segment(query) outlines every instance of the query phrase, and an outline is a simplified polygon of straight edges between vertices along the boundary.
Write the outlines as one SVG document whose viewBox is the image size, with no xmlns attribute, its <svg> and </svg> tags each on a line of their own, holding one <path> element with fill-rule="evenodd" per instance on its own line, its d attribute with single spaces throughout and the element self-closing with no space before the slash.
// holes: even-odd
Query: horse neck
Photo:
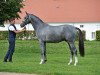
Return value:
<svg viewBox="0 0 100 75">
<path fill-rule="evenodd" d="M 44 25 L 44 22 L 40 21 L 33 21 L 31 18 L 31 21 L 32 25 L 35 30 L 35 31 L 43 27 L 44 27 L 45 23 Z"/>
</svg>

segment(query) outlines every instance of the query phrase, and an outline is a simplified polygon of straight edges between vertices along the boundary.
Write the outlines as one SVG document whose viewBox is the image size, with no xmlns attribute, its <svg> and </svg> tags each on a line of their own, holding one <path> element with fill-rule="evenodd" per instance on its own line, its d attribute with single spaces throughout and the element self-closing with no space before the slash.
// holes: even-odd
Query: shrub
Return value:
<svg viewBox="0 0 100 75">
<path fill-rule="evenodd" d="M 100 30 L 98 31 L 96 31 L 96 40 L 99 41 L 100 41 Z"/>
<path fill-rule="evenodd" d="M 35 31 L 25 31 L 27 32 L 22 32 L 16 35 L 16 39 L 24 39 L 22 38 L 29 39 L 35 39 L 33 38 L 37 35 L 35 35 Z M 8 31 L 0 31 L 0 40 L 3 40 L 8 39 Z"/>
<path fill-rule="evenodd" d="M 85 39 L 86 35 L 86 31 L 82 31 L 83 35 L 83 39 L 86 40 L 86 37 Z M 79 37 L 79 33 L 77 33 L 76 39 L 78 42 Z"/>
<path fill-rule="evenodd" d="M 22 32 L 18 34 L 17 34 L 16 38 L 19 39 L 35 39 L 33 38 L 37 35 L 35 35 L 35 31 L 24 31 L 26 32 Z"/>
<path fill-rule="evenodd" d="M 3 40 L 8 38 L 8 31 L 0 31 L 0 40 Z"/>
</svg>

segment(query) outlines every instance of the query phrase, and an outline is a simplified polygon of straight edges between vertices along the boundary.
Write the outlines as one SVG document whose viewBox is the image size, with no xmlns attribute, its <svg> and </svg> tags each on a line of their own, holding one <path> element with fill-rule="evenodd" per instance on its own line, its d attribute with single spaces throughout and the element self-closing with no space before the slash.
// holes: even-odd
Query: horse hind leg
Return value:
<svg viewBox="0 0 100 75">
<path fill-rule="evenodd" d="M 73 64 L 72 63 L 73 57 L 73 52 L 71 50 L 70 56 L 70 60 L 68 64 L 69 65 Z"/>
<path fill-rule="evenodd" d="M 70 60 L 68 64 L 69 66 L 72 62 L 73 55 L 75 55 L 75 61 L 74 66 L 76 66 L 78 62 L 77 51 L 76 46 L 75 48 L 74 42 L 69 42 L 69 45 L 71 52 Z"/>
<path fill-rule="evenodd" d="M 75 57 L 75 61 L 74 65 L 75 67 L 78 63 L 77 51 L 76 48 L 74 52 Z"/>
</svg>

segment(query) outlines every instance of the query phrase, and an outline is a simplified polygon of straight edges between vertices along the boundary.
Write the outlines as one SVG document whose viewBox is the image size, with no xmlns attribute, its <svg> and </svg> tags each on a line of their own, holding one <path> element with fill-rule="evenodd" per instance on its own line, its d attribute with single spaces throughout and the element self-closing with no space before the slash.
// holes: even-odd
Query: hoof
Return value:
<svg viewBox="0 0 100 75">
<path fill-rule="evenodd" d="M 68 65 L 71 65 L 72 63 L 73 62 L 69 62 Z"/>
<path fill-rule="evenodd" d="M 76 66 L 76 64 L 73 65 Z"/>
<path fill-rule="evenodd" d="M 38 64 L 45 64 L 45 63 L 47 60 L 43 61 L 42 61 Z"/>
<path fill-rule="evenodd" d="M 38 63 L 41 64 L 45 64 L 42 62 Z"/>
<path fill-rule="evenodd" d="M 73 64 L 75 65 L 73 66 L 76 66 L 78 62 Z"/>
<path fill-rule="evenodd" d="M 68 65 L 71 65 L 71 63 L 68 63 Z"/>
</svg>

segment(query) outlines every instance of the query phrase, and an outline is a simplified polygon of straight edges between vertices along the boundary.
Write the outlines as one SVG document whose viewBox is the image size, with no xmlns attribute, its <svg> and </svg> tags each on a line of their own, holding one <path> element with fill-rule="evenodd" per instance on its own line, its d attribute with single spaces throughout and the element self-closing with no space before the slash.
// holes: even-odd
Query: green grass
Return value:
<svg viewBox="0 0 100 75">
<path fill-rule="evenodd" d="M 0 71 L 3 72 L 10 72 L 27 73 L 33 73 L 41 75 L 100 75 L 100 42 L 98 41 L 85 41 L 85 57 L 80 57 L 79 52 L 78 50 L 78 52 L 78 56 L 79 62 L 77 66 L 73 66 L 74 62 L 73 64 L 69 66 L 67 65 L 69 61 L 70 52 L 68 51 L 70 51 L 68 46 L 66 42 L 56 43 L 57 44 L 53 43 L 48 43 L 47 46 L 47 56 L 48 62 L 47 60 L 46 64 L 41 65 L 39 64 L 40 60 L 40 51 L 39 42 L 36 40 L 28 40 L 24 41 L 18 40 L 16 42 L 16 47 L 15 52 L 13 58 L 13 63 L 4 63 L 3 60 L 4 57 L 8 48 L 8 41 L 6 40 L 0 40 Z M 77 49 L 78 49 L 78 44 L 76 41 L 76 45 Z"/>
</svg>

